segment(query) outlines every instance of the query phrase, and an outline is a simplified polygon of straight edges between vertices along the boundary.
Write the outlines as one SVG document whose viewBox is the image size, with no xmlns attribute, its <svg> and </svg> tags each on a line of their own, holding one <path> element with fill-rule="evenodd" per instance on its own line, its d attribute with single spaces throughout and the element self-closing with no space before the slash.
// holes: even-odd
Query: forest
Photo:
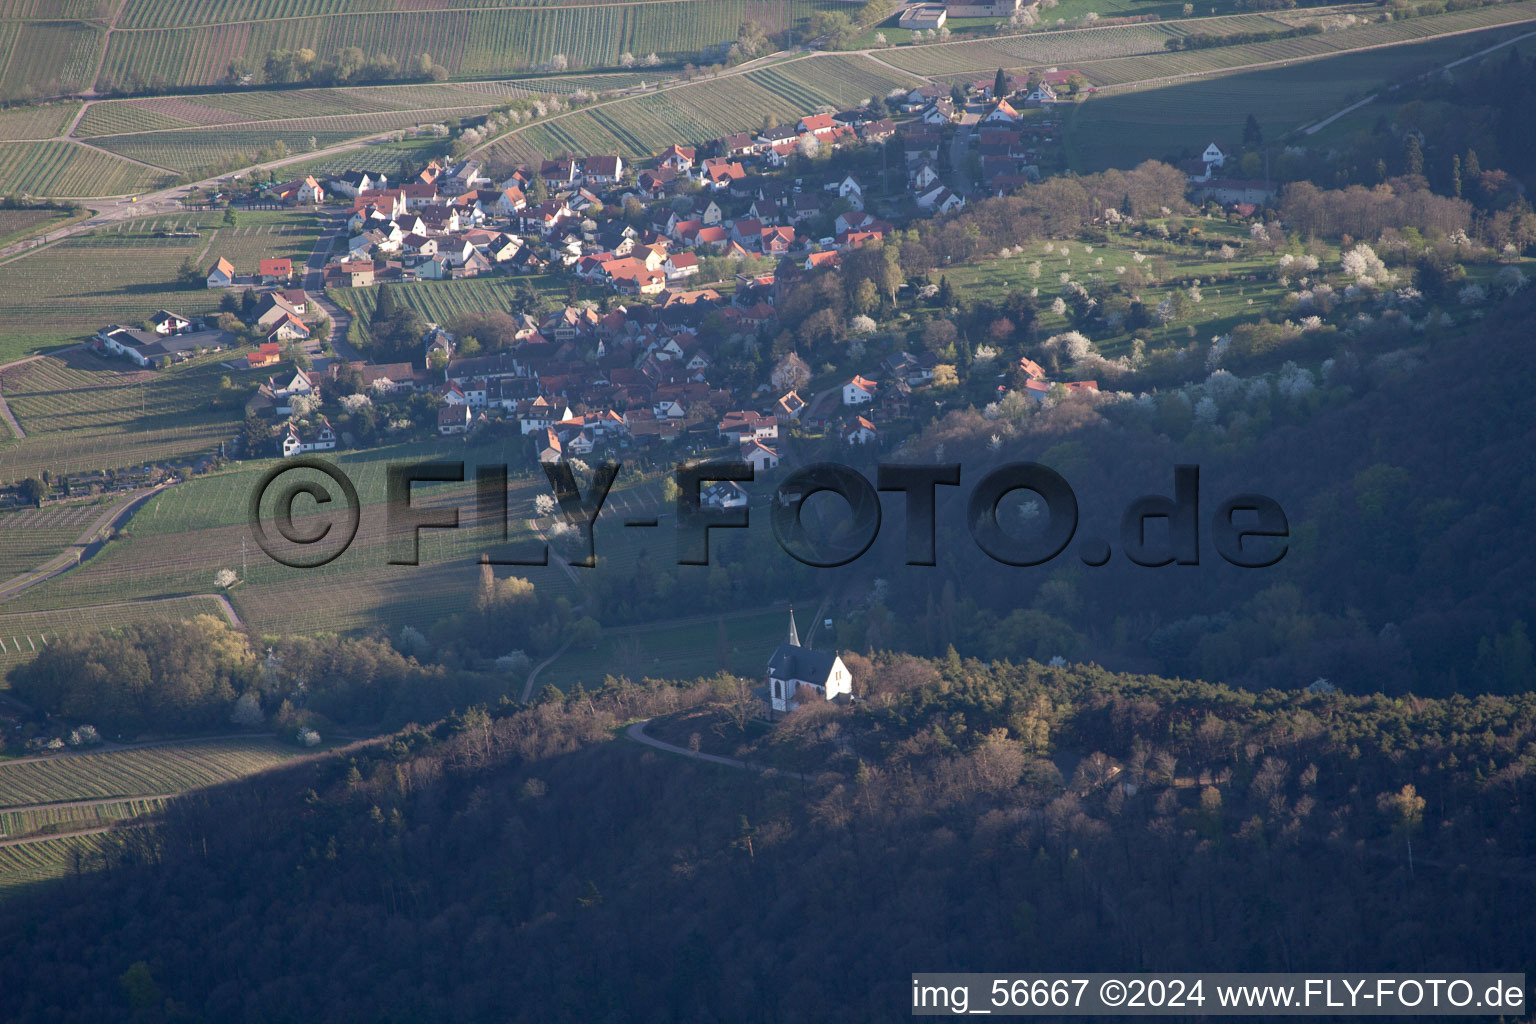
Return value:
<svg viewBox="0 0 1536 1024">
<path fill-rule="evenodd" d="M 124 833 L 101 866 L 0 905 L 1 981 L 9 1017 L 63 1021 L 469 1020 L 886 1021 L 902 1014 L 911 970 L 1516 970 L 1536 954 L 1532 769 L 1536 767 L 1536 704 L 1530 696 L 1432 699 L 1265 692 L 1075 666 L 983 662 L 950 654 L 935 661 L 891 654 L 853 661 L 863 699 L 851 707 L 809 703 L 768 732 L 733 716 L 734 680 L 608 682 L 598 691 L 481 708 L 173 803 L 156 829 Z M 641 747 L 615 732 L 623 722 L 649 716 L 704 733 L 703 745 L 790 767 L 804 777 L 732 770 Z"/>
</svg>

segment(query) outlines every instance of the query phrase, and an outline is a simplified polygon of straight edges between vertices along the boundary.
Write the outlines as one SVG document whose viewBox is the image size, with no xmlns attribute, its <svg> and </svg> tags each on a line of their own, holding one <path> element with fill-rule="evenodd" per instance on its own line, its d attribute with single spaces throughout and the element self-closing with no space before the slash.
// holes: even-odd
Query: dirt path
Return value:
<svg viewBox="0 0 1536 1024">
<path fill-rule="evenodd" d="M 0 249 L 0 260 L 29 254 L 71 236 L 129 219 L 184 213 L 181 201 L 191 189 L 206 189 L 232 175 L 251 173 L 341 154 L 378 144 L 394 133 L 390 130 L 371 134 L 337 145 L 297 154 L 241 169 L 237 169 L 187 185 L 176 186 L 156 192 L 137 196 L 103 197 L 54 197 L 64 200 L 74 200 L 90 206 L 96 212 L 90 218 L 52 233 L 15 243 Z"/>
<path fill-rule="evenodd" d="M 1479 58 L 1498 49 L 1516 44 L 1521 41 L 1536 36 L 1536 32 L 1529 32 L 1485 48 L 1473 54 L 1445 64 L 1418 77 L 1422 79 L 1439 72 Z M 1356 110 L 1377 100 L 1382 94 L 1378 92 L 1352 104 L 1301 130 L 1303 135 L 1313 135 L 1330 124 Z"/>
<path fill-rule="evenodd" d="M 1492 31 L 1527 24 L 1536 19 L 1526 18 L 1417 37 L 1298 56 L 1156 77 L 1142 80 L 1104 85 L 1096 87 L 1096 94 L 1118 91 L 1134 90 L 1150 85 L 1201 78 L 1223 76 L 1237 72 L 1310 63 L 1331 58 L 1384 49 L 1407 46 L 1464 35 Z M 1080 61 L 1081 65 L 1128 58 L 1105 58 L 1100 61 Z M 1080 109 L 1083 104 L 1075 104 L 1072 109 Z"/>
<path fill-rule="evenodd" d="M 17 812 L 26 812 L 111 806 L 138 801 L 169 800 L 181 794 L 179 792 L 87 799 L 24 805 L 16 805 L 0 807 L 0 812 L 8 813 Z"/>
<path fill-rule="evenodd" d="M 525 682 L 521 697 L 523 703 L 530 702 L 537 677 L 542 671 L 568 650 L 572 643 L 572 639 L 567 639 L 554 653 L 534 667 Z"/>
<path fill-rule="evenodd" d="M 102 533 L 130 515 L 148 499 L 171 485 L 168 481 L 144 491 L 134 492 L 123 502 L 107 510 L 92 523 L 85 533 L 61 553 L 39 567 L 0 583 L 0 602 L 8 601 L 21 593 L 78 565 L 82 564 L 98 551 L 102 545 L 99 538 Z"/>
<path fill-rule="evenodd" d="M 634 741 L 659 750 L 686 757 L 734 768 L 755 771 L 760 773 L 773 772 L 777 775 L 804 781 L 812 781 L 812 776 L 780 769 L 774 767 L 691 750 L 663 742 L 645 734 L 644 726 L 651 720 L 647 719 L 633 723 L 625 729 L 625 736 Z"/>
<path fill-rule="evenodd" d="M 0 839 L 0 848 L 47 842 L 61 839 L 95 835 L 121 829 L 144 828 L 144 825 L 114 823 L 114 824 L 67 832 L 46 833 L 11 839 Z"/>
</svg>

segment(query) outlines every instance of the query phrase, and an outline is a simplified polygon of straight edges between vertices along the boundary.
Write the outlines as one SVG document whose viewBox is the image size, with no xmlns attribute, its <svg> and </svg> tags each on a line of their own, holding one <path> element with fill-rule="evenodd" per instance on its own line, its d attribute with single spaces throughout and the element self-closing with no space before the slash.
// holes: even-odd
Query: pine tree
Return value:
<svg viewBox="0 0 1536 1024">
<path fill-rule="evenodd" d="M 1248 113 L 1243 132 L 1242 140 L 1244 147 L 1256 147 L 1262 145 L 1263 141 L 1262 129 L 1254 114 Z"/>
<path fill-rule="evenodd" d="M 1481 170 L 1480 163 L 1475 150 L 1468 149 L 1464 167 L 1465 173 L 1468 178 L 1475 179 L 1481 175 Z"/>
<path fill-rule="evenodd" d="M 1405 146 L 1405 155 L 1406 173 L 1410 175 L 1423 175 L 1423 159 L 1422 148 L 1416 135 L 1409 134 Z"/>
<path fill-rule="evenodd" d="M 1462 196 L 1462 176 L 1461 161 L 1459 155 L 1453 155 L 1452 166 L 1452 194 L 1454 198 L 1460 199 Z"/>
<path fill-rule="evenodd" d="M 996 73 L 993 89 L 994 98 L 1001 99 L 1006 95 L 1007 91 L 1006 85 L 1007 77 L 1003 69 L 999 68 Z"/>
</svg>

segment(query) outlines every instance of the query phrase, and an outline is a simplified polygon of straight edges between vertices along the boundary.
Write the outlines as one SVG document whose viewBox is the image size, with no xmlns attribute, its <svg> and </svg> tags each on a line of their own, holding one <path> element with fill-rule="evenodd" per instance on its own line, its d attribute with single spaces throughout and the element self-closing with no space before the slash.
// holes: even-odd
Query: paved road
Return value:
<svg viewBox="0 0 1536 1024">
<path fill-rule="evenodd" d="M 346 341 L 351 322 L 351 314 L 333 302 L 325 295 L 324 272 L 334 239 L 346 235 L 346 219 L 338 214 L 331 224 L 323 224 L 313 250 L 306 263 L 303 285 L 310 297 L 332 322 L 329 340 L 332 349 L 340 359 L 354 361 L 363 359 L 362 355 Z M 319 355 L 319 339 L 311 339 L 315 347 L 311 357 Z"/>
</svg>

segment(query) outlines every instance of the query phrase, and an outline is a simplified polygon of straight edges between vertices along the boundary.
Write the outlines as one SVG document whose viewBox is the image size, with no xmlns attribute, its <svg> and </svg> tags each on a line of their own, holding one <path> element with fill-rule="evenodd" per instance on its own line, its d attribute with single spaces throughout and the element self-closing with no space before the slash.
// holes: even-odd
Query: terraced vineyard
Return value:
<svg viewBox="0 0 1536 1024">
<path fill-rule="evenodd" d="M 6 210 L 0 209 L 0 246 L 7 243 L 49 230 L 75 218 L 62 211 L 43 209 L 28 209 Z"/>
<path fill-rule="evenodd" d="M 816 107 L 826 105 L 844 109 L 861 104 L 872 96 L 884 96 L 897 87 L 910 88 L 922 82 L 917 76 L 894 71 L 866 57 L 854 55 L 836 55 L 795 61 L 786 65 L 747 73 L 746 78 L 800 107 L 800 113 L 808 113 Z"/>
<path fill-rule="evenodd" d="M 634 0 L 428 0 L 424 3 L 420 0 L 127 0 L 119 24 L 124 27 L 173 27 L 181 25 L 305 16 L 347 14 L 356 12 L 415 11 L 437 7 L 466 8 L 558 8 L 563 6 L 622 5 Z M 43 0 L 12 0 L 17 3 L 38 2 Z M 70 0 L 80 4 L 86 0 Z"/>
<path fill-rule="evenodd" d="M 0 809 L 0 839 L 86 830 L 152 814 L 162 810 L 167 802 L 164 798 L 151 798 L 142 799 L 125 799 L 108 803 L 48 805 L 18 810 Z M 0 874 L 5 868 L 0 864 Z"/>
<path fill-rule="evenodd" d="M 673 141 L 705 142 L 731 132 L 756 129 L 766 113 L 790 122 L 821 107 L 847 107 L 900 86 L 910 86 L 919 80 L 855 54 L 804 58 L 752 72 L 696 82 L 689 85 L 631 97 L 536 124 L 503 139 L 487 150 L 491 157 L 509 162 L 521 162 L 558 153 L 618 152 L 632 159 L 651 157 Z"/>
<path fill-rule="evenodd" d="M 0 111 L 0 141 L 25 140 L 47 140 L 59 135 L 64 131 L 80 108 L 80 102 L 61 102 L 36 106 L 21 107 Z"/>
<path fill-rule="evenodd" d="M 0 847 L 0 894 L 36 883 L 64 877 L 73 871 L 78 860 L 82 869 L 95 869 L 105 853 L 114 847 L 114 838 L 105 832 L 91 835 L 69 836 L 39 842 Z"/>
<path fill-rule="evenodd" d="M 565 294 L 562 283 L 543 274 L 516 278 L 484 278 L 437 282 L 420 282 L 390 286 L 397 301 L 419 312 L 430 322 L 446 323 L 462 314 L 491 310 L 506 311 L 516 301 L 519 288 L 526 284 L 552 296 Z M 377 299 L 377 288 L 350 289 L 333 287 L 327 294 L 340 305 L 358 314 L 365 323 L 370 318 Z"/>
<path fill-rule="evenodd" d="M 770 113 L 783 120 L 792 120 L 809 112 L 801 102 L 793 102 L 750 80 L 748 76 L 734 76 L 603 105 L 532 126 L 489 147 L 489 157 L 517 163 L 539 155 L 617 151 L 632 160 L 653 156 L 672 141 L 703 142 L 734 131 L 757 128 L 763 116 Z"/>
<path fill-rule="evenodd" d="M 476 9 L 477 5 L 459 5 L 439 11 L 414 8 L 391 13 L 365 13 L 328 5 L 333 16 L 272 15 L 265 12 L 296 9 L 294 4 L 279 1 L 242 5 L 244 10 L 264 12 L 244 21 L 236 18 L 237 5 L 137 5 L 113 33 L 102 68 L 102 83 L 157 76 L 174 86 L 213 85 L 225 78 L 230 61 L 238 56 L 259 58 L 270 50 L 309 47 L 324 56 L 354 45 L 369 53 L 388 53 L 403 64 L 413 55 L 428 51 L 456 76 L 485 76 L 537 65 L 558 53 L 566 56 L 573 67 L 614 66 L 622 52 L 655 53 L 669 59 L 691 58 L 703 49 L 734 38 L 742 21 L 755 20 L 772 32 L 821 8 L 838 6 L 834 0 L 679 0 L 669 2 Z"/>
<path fill-rule="evenodd" d="M 252 387 L 261 375 L 250 371 L 224 368 L 210 356 L 201 363 L 163 371 L 122 371 L 127 364 L 80 352 L 64 358 L 47 357 L 6 371 L 7 402 L 29 435 L 24 441 L 10 441 L 0 448 L 4 476 L 13 481 L 48 470 L 56 474 L 135 466 L 145 462 L 189 457 L 215 450 L 220 442 L 232 437 L 244 413 L 239 404 L 219 410 L 208 407 L 222 375 Z"/>
<path fill-rule="evenodd" d="M 353 119 L 355 127 L 343 130 L 311 128 L 298 130 L 266 131 L 255 129 L 208 130 L 192 132 L 160 132 L 132 135 L 106 136 L 93 139 L 92 144 L 126 157 L 183 172 L 193 172 L 215 164 L 237 153 L 250 157 L 279 141 L 283 142 L 291 153 L 302 153 L 311 149 L 324 148 L 358 136 L 400 127 L 401 115 L 382 115 L 398 123 L 370 125 L 361 119 Z M 416 123 L 405 116 L 408 124 Z"/>
<path fill-rule="evenodd" d="M 127 195 L 162 187 L 169 179 L 169 175 L 69 141 L 8 143 L 0 147 L 0 193 L 24 193 L 62 197 L 85 197 Z"/>
<path fill-rule="evenodd" d="M 131 624 L 182 620 L 200 614 L 223 615 L 217 601 L 204 597 L 181 597 L 140 603 L 29 612 L 7 612 L 0 615 L 0 671 L 6 671 L 18 664 L 32 660 L 47 644 L 55 642 L 62 636 L 93 633 Z"/>
<path fill-rule="evenodd" d="M 25 96 L 28 92 L 40 96 L 52 96 L 77 92 L 91 85 L 103 34 L 99 28 L 79 23 L 61 22 L 22 23 L 14 38 L 4 76 L 0 81 L 0 96 Z"/>
<path fill-rule="evenodd" d="M 127 539 L 116 542 L 84 566 L 21 595 L 13 604 L 33 609 L 87 607 L 167 593 L 207 591 L 218 568 L 241 566 L 243 554 L 249 558 L 244 583 L 229 594 L 244 622 L 270 632 L 367 631 L 382 624 L 393 630 L 406 623 L 420 627 L 469 605 L 478 554 L 486 548 L 487 538 L 473 528 L 473 482 L 417 487 L 415 504 L 454 504 L 464 508 L 464 530 L 423 532 L 420 567 L 388 565 L 383 506 L 387 465 L 396 460 L 449 457 L 441 444 L 425 443 L 339 453 L 334 461 L 355 482 L 363 506 L 358 536 L 344 555 L 320 569 L 296 570 L 275 563 L 249 544 L 246 504 L 258 477 L 271 463 L 259 460 L 172 487 L 149 501 L 130 521 Z M 528 442 L 520 436 L 452 449 L 452 459 L 528 468 Z M 532 513 L 534 495 L 548 490 L 542 475 L 513 476 L 510 498 L 512 542 L 528 540 L 526 517 Z M 570 581 L 557 565 L 517 572 L 556 593 L 572 593 Z M 294 601 L 296 587 L 302 587 L 306 599 Z"/>
<path fill-rule="evenodd" d="M 110 505 L 105 503 L 89 502 L 80 504 L 57 505 L 42 509 L 28 509 L 0 514 L 0 583 L 40 566 L 74 543 Z"/>
<path fill-rule="evenodd" d="M 181 793 L 252 774 L 291 759 L 301 751 L 266 737 L 234 737 L 220 740 L 175 742 L 127 750 L 72 755 L 0 764 L 0 808 L 80 800 Z"/>
<path fill-rule="evenodd" d="M 1193 50 L 1174 54 L 1141 56 L 1115 61 L 1079 63 L 1079 69 L 1096 85 L 1116 85 L 1151 81 L 1160 78 L 1209 73 L 1269 62 L 1310 60 L 1347 50 L 1411 43 L 1450 33 L 1464 33 L 1536 19 L 1536 4 L 1528 2 L 1389 23 L 1357 27 L 1324 34 L 1227 47 Z M 1463 49 L 1474 49 L 1489 45 L 1502 36 L 1490 35 L 1474 47 L 1469 39 L 1448 36 L 1445 50 L 1412 48 L 1400 52 L 1421 54 L 1426 70 L 1431 60 L 1448 60 Z M 1412 64 L 1395 58 L 1393 64 L 1402 66 L 1399 73 L 1412 73 Z M 1442 52 L 1450 54 L 1445 57 L 1435 56 Z"/>
<path fill-rule="evenodd" d="M 1066 65 L 1089 59 L 1164 52 L 1167 39 L 1186 34 L 1170 23 L 1153 23 L 1105 28 L 1035 33 L 992 40 L 898 48 L 881 54 L 881 58 L 896 66 L 921 74 L 933 75 L 1030 65 Z M 1280 27 L 1270 21 L 1269 28 Z"/>
<path fill-rule="evenodd" d="M 99 4 L 96 0 L 0 0 L 0 19 L 35 20 L 90 19 L 97 16 Z"/>
</svg>

